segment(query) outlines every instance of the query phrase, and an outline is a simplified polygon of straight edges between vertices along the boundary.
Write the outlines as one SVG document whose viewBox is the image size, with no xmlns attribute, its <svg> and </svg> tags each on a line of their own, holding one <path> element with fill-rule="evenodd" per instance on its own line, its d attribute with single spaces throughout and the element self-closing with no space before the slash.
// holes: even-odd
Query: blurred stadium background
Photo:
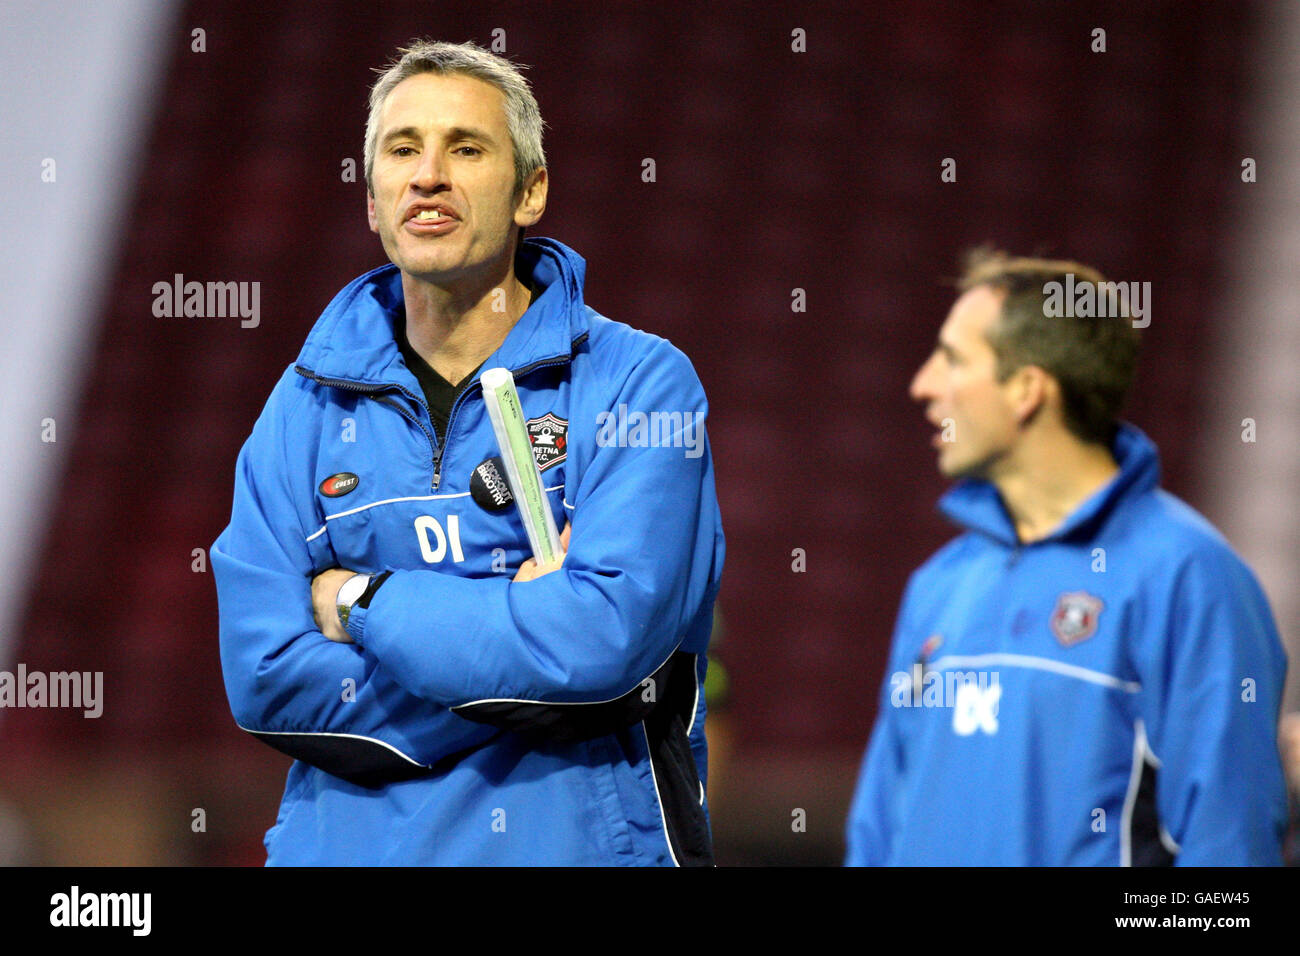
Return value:
<svg viewBox="0 0 1300 956">
<path fill-rule="evenodd" d="M 709 788 L 720 864 L 837 864 L 857 765 L 871 727 L 896 605 L 908 573 L 951 534 L 932 506 L 944 487 L 907 385 L 949 307 L 958 254 L 975 243 L 1080 258 L 1119 280 L 1153 283 L 1153 315 L 1128 416 L 1160 445 L 1167 487 L 1216 521 L 1262 578 L 1293 656 L 1298 632 L 1300 275 L 1300 6 L 1257 2 L 879 2 L 868 5 L 779 4 L 152 2 L 50 4 L 8 0 L 3 55 L 3 404 L 0 669 L 103 671 L 103 717 L 56 709 L 0 710 L 0 863 L 262 864 L 261 834 L 273 823 L 289 760 L 240 733 L 229 714 L 218 664 L 216 587 L 202 557 L 229 517 L 235 456 L 269 392 L 324 305 L 352 277 L 386 260 L 364 221 L 364 185 L 341 176 L 346 159 L 359 166 L 370 72 L 415 35 L 488 44 L 503 30 L 507 55 L 528 65 L 547 124 L 552 198 L 540 228 L 588 258 L 587 301 L 604 314 L 668 337 L 692 358 L 706 387 L 728 554 L 720 606 L 728 690 L 710 725 L 716 753 Z M 179 273 L 188 279 L 261 282 L 261 324 L 243 329 L 238 318 L 155 318 L 152 286 Z M 940 162 L 956 159 L 956 183 L 940 182 Z M 1241 441 L 1244 418 L 1256 420 L 1258 441 Z M 792 30 L 806 30 L 807 52 L 792 52 Z M 1091 52 L 1095 27 L 1106 30 L 1106 53 Z M 807 312 L 792 312 L 793 289 L 806 290 Z M 657 182 L 640 179 L 645 157 L 656 160 Z M 1257 162 L 1258 182 L 1242 182 L 1245 158 Z M 806 833 L 791 830 L 795 808 L 806 811 Z M 806 572 L 792 571 L 794 549 L 805 549 Z"/>
</svg>

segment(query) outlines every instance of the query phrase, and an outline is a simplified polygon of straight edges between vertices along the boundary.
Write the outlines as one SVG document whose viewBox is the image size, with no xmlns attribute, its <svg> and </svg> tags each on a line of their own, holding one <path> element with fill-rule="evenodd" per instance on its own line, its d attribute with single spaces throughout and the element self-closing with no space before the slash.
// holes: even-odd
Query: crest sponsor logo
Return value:
<svg viewBox="0 0 1300 956">
<path fill-rule="evenodd" d="M 332 498 L 340 497 L 353 491 L 359 486 L 359 478 L 355 473 L 337 473 L 327 478 L 320 484 L 319 489 L 322 495 Z"/>
<path fill-rule="evenodd" d="M 943 642 L 942 636 L 936 633 L 927 638 L 923 644 L 919 653 L 918 660 L 923 663 L 931 659 L 934 653 Z"/>
</svg>

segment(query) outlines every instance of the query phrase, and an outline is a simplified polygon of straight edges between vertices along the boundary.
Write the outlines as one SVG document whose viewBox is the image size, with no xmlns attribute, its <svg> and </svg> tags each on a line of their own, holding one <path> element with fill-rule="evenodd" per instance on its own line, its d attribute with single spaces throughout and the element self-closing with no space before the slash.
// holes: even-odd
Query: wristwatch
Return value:
<svg viewBox="0 0 1300 956">
<path fill-rule="evenodd" d="M 339 589 L 336 599 L 336 609 L 342 627 L 346 629 L 352 608 L 365 592 L 371 580 L 374 575 L 367 573 L 356 573 L 345 581 Z"/>
</svg>

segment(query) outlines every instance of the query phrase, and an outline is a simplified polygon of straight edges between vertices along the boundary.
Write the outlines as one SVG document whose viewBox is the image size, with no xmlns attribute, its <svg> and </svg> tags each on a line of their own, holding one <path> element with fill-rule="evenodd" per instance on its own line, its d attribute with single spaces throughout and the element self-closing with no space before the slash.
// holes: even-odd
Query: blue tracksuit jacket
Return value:
<svg viewBox="0 0 1300 956">
<path fill-rule="evenodd" d="M 399 269 L 389 264 L 351 282 L 324 311 L 297 359 L 277 384 L 238 459 L 231 522 L 211 548 L 220 608 L 220 658 L 237 725 L 294 758 L 278 819 L 266 837 L 269 864 L 571 864 L 660 865 L 712 863 L 706 806 L 703 685 L 711 616 L 723 564 L 724 544 L 704 423 L 708 404 L 687 357 L 665 340 L 602 317 L 583 303 L 584 260 L 558 241 L 528 238 L 521 246 L 516 269 L 542 291 L 484 366 L 512 369 L 557 525 L 573 524 L 563 569 L 519 585 L 510 580 L 530 551 L 516 508 L 470 484 L 479 465 L 499 454 L 480 387 L 474 384 L 454 405 L 443 446 L 437 442 L 422 390 L 396 348 L 394 323 L 404 307 Z M 314 626 L 309 587 L 312 576 L 334 566 L 360 571 L 393 571 L 366 608 L 355 606 L 348 627 L 356 644 L 331 643 Z"/>
<path fill-rule="evenodd" d="M 1276 734 L 1286 661 L 1267 602 L 1255 578 L 1208 521 L 1160 488 L 1155 446 L 1137 428 L 1123 425 L 1113 448 L 1122 471 L 1047 539 L 1022 546 L 994 487 L 987 482 L 960 482 L 940 501 L 943 512 L 968 529 L 914 573 L 905 592 L 874 728 L 848 820 L 849 865 L 1230 865 L 1279 863 L 1286 805 Z"/>
</svg>

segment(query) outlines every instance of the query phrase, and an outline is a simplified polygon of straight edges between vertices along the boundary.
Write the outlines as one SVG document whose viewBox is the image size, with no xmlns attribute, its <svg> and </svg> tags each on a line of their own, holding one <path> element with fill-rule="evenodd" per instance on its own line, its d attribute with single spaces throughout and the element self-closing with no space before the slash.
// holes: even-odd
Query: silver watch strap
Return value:
<svg viewBox="0 0 1300 956">
<path fill-rule="evenodd" d="M 373 575 L 366 573 L 357 573 L 345 581 L 338 591 L 336 602 L 338 616 L 342 626 L 346 628 L 352 607 L 363 594 L 368 586 Z"/>
</svg>

